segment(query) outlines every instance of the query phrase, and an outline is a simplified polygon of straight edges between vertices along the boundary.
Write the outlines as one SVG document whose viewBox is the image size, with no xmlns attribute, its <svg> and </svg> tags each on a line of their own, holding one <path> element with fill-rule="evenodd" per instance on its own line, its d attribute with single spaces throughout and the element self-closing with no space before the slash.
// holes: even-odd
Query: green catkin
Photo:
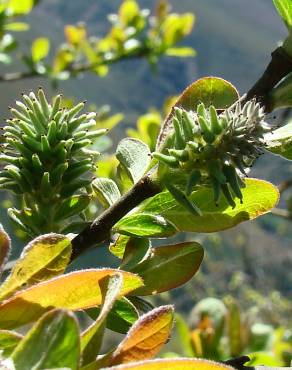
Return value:
<svg viewBox="0 0 292 370">
<path fill-rule="evenodd" d="M 186 188 L 186 195 L 189 196 L 194 188 L 199 182 L 201 178 L 201 174 L 199 170 L 193 170 L 190 174 L 187 181 Z"/>
<path fill-rule="evenodd" d="M 167 189 L 177 201 L 183 205 L 189 212 L 196 216 L 201 216 L 202 214 L 201 210 L 185 195 L 183 191 L 182 191 L 178 188 L 174 186 L 170 183 L 166 183 L 165 185 Z"/>
<path fill-rule="evenodd" d="M 179 162 L 176 157 L 166 155 L 161 153 L 153 153 L 153 157 L 161 161 L 167 165 L 168 165 L 173 168 L 175 168 L 179 166 Z"/>
<path fill-rule="evenodd" d="M 54 101 L 52 107 L 51 113 L 49 119 L 50 120 L 54 119 L 55 115 L 56 115 L 60 108 L 61 100 L 62 95 L 60 94 L 56 96 Z M 57 121 L 56 117 L 55 120 Z"/>
<path fill-rule="evenodd" d="M 243 104 L 240 100 L 232 106 L 219 114 L 214 106 L 207 108 L 203 103 L 199 104 L 195 112 L 189 112 L 181 108 L 175 108 L 172 120 L 173 130 L 167 135 L 165 140 L 161 145 L 161 150 L 152 154 L 165 167 L 161 174 L 168 180 L 172 179 L 174 186 L 177 180 L 180 185 L 185 181 L 185 196 L 191 194 L 192 190 L 201 186 L 212 186 L 214 194 L 214 202 L 218 204 L 221 192 L 232 207 L 236 206 L 233 198 L 238 198 L 240 202 L 244 201 L 241 189 L 246 185 L 238 174 L 240 171 L 245 177 L 247 169 L 262 152 L 264 145 L 264 134 L 272 130 L 264 121 L 265 113 L 257 101 L 253 100 Z M 176 197 L 186 209 L 190 206 L 181 195 Z M 167 166 L 171 171 L 171 176 L 168 176 Z"/>
<path fill-rule="evenodd" d="M 47 101 L 43 90 L 41 89 L 43 88 L 39 88 L 38 91 L 38 96 L 42 111 L 43 114 L 48 120 L 50 113 L 49 105 Z"/>
<path fill-rule="evenodd" d="M 175 132 L 175 137 L 176 149 L 183 149 L 185 145 L 185 140 L 184 140 L 180 126 L 180 124 L 177 118 L 175 117 L 174 116 L 172 123 L 173 121 L 173 124 Z"/>
</svg>

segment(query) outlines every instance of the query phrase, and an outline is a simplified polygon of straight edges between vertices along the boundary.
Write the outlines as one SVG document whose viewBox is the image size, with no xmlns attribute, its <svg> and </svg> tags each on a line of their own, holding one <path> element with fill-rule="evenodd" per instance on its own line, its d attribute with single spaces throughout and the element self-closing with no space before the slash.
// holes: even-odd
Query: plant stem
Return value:
<svg viewBox="0 0 292 370">
<path fill-rule="evenodd" d="M 87 227 L 78 235 L 72 240 L 72 249 L 71 262 L 79 256 L 79 255 L 92 246 L 101 243 L 109 238 L 112 227 L 125 215 L 144 200 L 149 198 L 157 194 L 162 191 L 160 185 L 148 174 L 142 178 L 125 194 L 121 198 L 98 217 L 91 225 Z"/>
<path fill-rule="evenodd" d="M 122 60 L 127 60 L 146 57 L 149 55 L 149 49 L 145 47 L 141 47 L 141 48 L 130 54 L 118 55 L 111 57 L 113 58 L 104 59 L 96 63 L 76 63 L 69 66 L 61 72 L 67 72 L 74 75 L 79 73 L 86 72 L 93 70 L 100 66 L 109 65 L 113 64 Z M 49 76 L 45 73 L 40 73 L 35 70 L 30 71 L 22 72 L 13 72 L 1 75 L 0 76 L 0 82 L 10 82 L 17 81 L 30 78 L 45 78 Z"/>
<path fill-rule="evenodd" d="M 260 78 L 248 92 L 246 97 L 246 101 L 247 101 L 255 97 L 265 108 L 266 112 L 271 112 L 271 107 L 269 101 L 269 94 L 274 86 L 279 82 L 292 71 L 292 60 L 281 46 L 271 53 L 272 58 L 266 69 L 263 74 Z"/>
</svg>

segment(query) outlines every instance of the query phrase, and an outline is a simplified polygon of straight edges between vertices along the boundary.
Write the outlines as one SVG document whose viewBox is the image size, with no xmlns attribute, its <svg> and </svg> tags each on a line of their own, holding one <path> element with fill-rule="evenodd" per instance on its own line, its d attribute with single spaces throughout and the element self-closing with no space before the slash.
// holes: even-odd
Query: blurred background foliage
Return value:
<svg viewBox="0 0 292 370">
<path fill-rule="evenodd" d="M 0 2 L 0 111 L 2 121 L 7 117 L 7 107 L 21 92 L 43 86 L 54 95 L 57 88 L 63 92 L 68 107 L 78 100 L 88 99 L 89 109 L 98 111 L 97 127 L 110 129 L 110 135 L 99 139 L 96 146 L 103 154 L 98 163 L 97 176 L 116 178 L 116 160 L 113 155 L 117 142 L 126 135 L 141 139 L 153 150 L 160 125 L 169 110 L 173 97 L 193 80 L 206 75 L 217 75 L 230 81 L 243 93 L 253 84 L 266 66 L 270 53 L 285 34 L 284 26 L 279 21 L 271 0 L 205 0 L 157 1 L 82 0 L 63 1 L 57 0 L 8 0 Z M 176 321 L 176 333 L 164 356 L 177 355 L 207 357 L 221 359 L 258 351 L 253 360 L 268 365 L 289 365 L 291 360 L 292 344 L 291 324 L 292 270 L 291 194 L 288 186 L 284 193 L 276 215 L 269 214 L 252 223 L 243 224 L 232 230 L 210 235 L 195 235 L 203 244 L 207 253 L 200 273 L 187 285 L 159 297 L 157 303 L 173 302 L 180 313 Z M 290 162 L 278 162 L 277 158 L 266 153 L 252 171 L 251 175 L 269 180 L 277 184 L 290 179 L 292 169 Z M 112 256 L 103 250 L 88 253 L 78 261 L 79 266 L 118 265 Z M 13 202 L 9 196 L 1 194 L 1 219 L 11 235 L 12 225 L 7 223 L 6 210 Z M 12 258 L 18 255 L 24 235 L 17 231 Z M 96 215 L 99 205 L 93 203 L 89 212 Z M 275 118 L 284 124 L 281 111 Z M 179 239 L 190 240 L 187 234 Z M 119 182 L 126 189 L 128 184 Z"/>
</svg>

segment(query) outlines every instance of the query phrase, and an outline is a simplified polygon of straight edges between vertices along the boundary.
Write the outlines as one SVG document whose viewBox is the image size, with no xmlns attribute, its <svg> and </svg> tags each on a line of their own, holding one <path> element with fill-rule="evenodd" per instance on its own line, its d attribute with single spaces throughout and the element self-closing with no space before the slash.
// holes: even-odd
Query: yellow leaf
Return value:
<svg viewBox="0 0 292 370">
<path fill-rule="evenodd" d="M 152 358 L 156 355 L 164 344 L 165 344 L 169 337 L 173 322 L 173 306 L 161 306 L 149 312 L 141 317 L 132 327 L 123 341 L 122 341 L 114 352 L 112 356 L 111 364 L 117 364 L 126 363 L 134 361 Z"/>
<path fill-rule="evenodd" d="M 123 285 L 120 292 L 119 297 L 123 296 L 143 285 L 142 279 L 136 275 L 131 273 L 115 269 L 89 269 L 80 271 L 72 272 L 38 284 L 17 293 L 9 299 L 3 302 L 0 306 L 0 328 L 5 329 L 15 328 L 34 321 L 40 317 L 45 312 L 54 308 L 61 308 L 75 311 L 100 305 L 102 301 L 101 284 L 104 278 L 120 273 L 123 275 Z"/>
<path fill-rule="evenodd" d="M 13 293 L 18 289 L 30 286 L 41 281 L 46 280 L 63 273 L 69 262 L 71 253 L 71 243 L 69 239 L 61 234 L 49 234 L 43 235 L 35 239 L 26 246 L 17 262 L 13 268 L 11 273 L 7 278 L 0 288 L 0 300 L 2 300 Z"/>
<path fill-rule="evenodd" d="M 31 50 L 32 58 L 34 62 L 38 62 L 43 59 L 48 55 L 50 48 L 50 43 L 49 39 L 44 37 L 40 37 L 40 38 L 35 39 L 32 45 Z"/>
<path fill-rule="evenodd" d="M 119 10 L 119 16 L 122 22 L 125 26 L 129 25 L 139 14 L 139 7 L 136 1 L 134 0 L 125 0 L 121 6 Z"/>
<path fill-rule="evenodd" d="M 207 360 L 201 359 L 194 359 L 181 358 L 177 359 L 160 359 L 147 361 L 143 361 L 120 366 L 116 366 L 103 369 L 106 370 L 152 370 L 229 370 L 233 369 L 235 368 L 222 364 Z"/>
<path fill-rule="evenodd" d="M 65 36 L 68 43 L 73 45 L 76 46 L 80 45 L 82 41 L 84 41 L 85 40 L 87 35 L 86 30 L 86 28 L 82 25 L 76 25 L 78 26 L 71 25 L 67 25 L 64 30 Z"/>
</svg>

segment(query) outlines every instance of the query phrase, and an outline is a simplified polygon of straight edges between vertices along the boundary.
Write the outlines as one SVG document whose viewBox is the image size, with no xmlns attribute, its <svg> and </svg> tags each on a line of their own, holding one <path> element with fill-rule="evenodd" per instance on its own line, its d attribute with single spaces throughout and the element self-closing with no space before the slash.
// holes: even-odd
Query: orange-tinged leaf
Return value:
<svg viewBox="0 0 292 370">
<path fill-rule="evenodd" d="M 229 370 L 233 369 L 235 368 L 222 364 L 207 360 L 201 359 L 175 358 L 177 359 L 161 359 L 146 361 L 137 362 L 124 365 L 109 367 L 111 368 L 104 368 L 103 370 L 149 370 Z"/>
<path fill-rule="evenodd" d="M 0 289 L 0 301 L 12 294 L 17 290 L 30 286 L 44 280 L 47 280 L 64 272 L 70 260 L 71 250 L 71 242 L 66 236 L 58 234 L 49 234 L 43 235 L 31 241 L 24 249 L 20 257 L 14 266 L 11 273 L 2 285 Z"/>
<path fill-rule="evenodd" d="M 165 344 L 169 337 L 173 322 L 173 306 L 161 306 L 140 317 L 140 318 L 132 327 L 123 341 L 119 345 L 112 355 L 111 364 L 118 364 L 147 359 L 154 357 L 159 351 L 164 344 Z"/>
<path fill-rule="evenodd" d="M 45 312 L 53 308 L 62 308 L 72 310 L 79 310 L 100 305 L 102 301 L 102 297 L 100 285 L 104 278 L 120 273 L 123 275 L 123 285 L 119 297 L 123 296 L 143 285 L 142 279 L 137 275 L 127 272 L 115 269 L 87 269 L 89 270 L 78 271 L 66 274 L 38 284 L 17 293 L 9 299 L 3 302 L 0 306 L 0 328 L 5 329 L 10 329 L 21 326 L 36 320 Z"/>
<path fill-rule="evenodd" d="M 0 224 L 0 277 L 2 272 L 6 262 L 7 262 L 10 250 L 10 239 L 8 235 L 5 231 L 2 226 L 2 224 Z"/>
</svg>

